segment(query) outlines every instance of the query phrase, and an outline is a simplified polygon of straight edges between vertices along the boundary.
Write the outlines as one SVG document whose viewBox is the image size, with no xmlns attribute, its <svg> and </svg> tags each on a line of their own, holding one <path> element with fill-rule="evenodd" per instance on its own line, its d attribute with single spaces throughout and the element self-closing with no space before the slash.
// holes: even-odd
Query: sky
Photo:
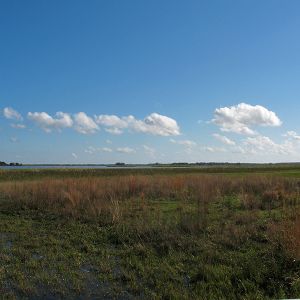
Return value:
<svg viewBox="0 0 300 300">
<path fill-rule="evenodd" d="M 300 161 L 300 0 L 266 0 L 209 0 L 205 1 L 147 0 L 79 0 L 0 0 L 0 161 L 28 163 L 108 163 L 123 162 L 127 163 L 210 162 L 290 162 Z"/>
</svg>

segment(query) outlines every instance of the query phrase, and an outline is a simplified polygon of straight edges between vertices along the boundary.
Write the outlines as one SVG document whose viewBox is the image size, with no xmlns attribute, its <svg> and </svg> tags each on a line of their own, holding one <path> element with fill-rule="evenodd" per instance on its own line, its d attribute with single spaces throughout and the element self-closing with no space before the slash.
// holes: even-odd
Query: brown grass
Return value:
<svg viewBox="0 0 300 300">
<path fill-rule="evenodd" d="M 269 224 L 268 231 L 268 236 L 271 242 L 275 244 L 279 245 L 292 257 L 296 260 L 300 261 L 300 217 L 298 209 L 296 212 L 290 212 L 289 218 L 285 218 L 282 222 L 276 222 Z M 295 213 L 297 214 L 295 217 Z"/>
<path fill-rule="evenodd" d="M 249 176 L 240 179 L 214 175 L 159 176 L 124 176 L 109 178 L 100 178 L 58 179 L 45 179 L 33 181 L 0 182 L 0 192 L 3 196 L 16 204 L 33 209 L 48 209 L 62 212 L 68 215 L 75 216 L 85 215 L 98 216 L 105 212 L 111 211 L 115 219 L 119 218 L 122 213 L 120 205 L 133 199 L 139 199 L 141 204 L 145 205 L 145 201 L 162 199 L 177 200 L 183 205 L 191 201 L 196 204 L 200 215 L 205 215 L 208 203 L 218 196 L 222 197 L 226 195 L 239 195 L 244 209 L 270 209 L 275 207 L 297 205 L 299 197 L 299 181 L 277 177 Z"/>
<path fill-rule="evenodd" d="M 33 181 L 12 181 L 0 183 L 0 197 L 8 200 L 6 204 L 13 209 L 26 209 L 49 212 L 78 219 L 93 219 L 103 223 L 115 224 L 123 221 L 135 223 L 142 227 L 149 226 L 153 222 L 159 223 L 165 220 L 160 202 L 167 201 L 169 205 L 175 203 L 169 219 L 176 220 L 183 230 L 189 232 L 198 232 L 207 228 L 209 220 L 208 215 L 211 204 L 217 201 L 222 202 L 225 197 L 237 197 L 239 209 L 250 212 L 245 215 L 237 217 L 237 224 L 247 223 L 248 229 L 244 231 L 233 224 L 224 226 L 224 239 L 228 238 L 240 242 L 246 238 L 249 230 L 254 230 L 253 225 L 257 219 L 255 211 L 262 210 L 282 209 L 287 212 L 294 212 L 299 202 L 299 180 L 278 177 L 262 176 L 230 177 L 215 175 L 160 175 L 150 176 L 136 175 L 134 176 L 97 177 L 70 179 L 44 179 Z M 298 216 L 278 227 L 272 231 L 280 232 L 286 246 L 294 255 L 300 256 L 300 221 Z M 231 214 L 232 209 L 230 205 L 227 214 Z"/>
</svg>

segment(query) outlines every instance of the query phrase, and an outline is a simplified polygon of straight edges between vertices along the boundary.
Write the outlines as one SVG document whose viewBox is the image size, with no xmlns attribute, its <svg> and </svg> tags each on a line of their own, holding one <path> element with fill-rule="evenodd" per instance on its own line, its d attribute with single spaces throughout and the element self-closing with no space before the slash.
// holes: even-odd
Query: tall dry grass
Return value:
<svg viewBox="0 0 300 300">
<path fill-rule="evenodd" d="M 230 177 L 214 175 L 156 176 L 147 176 L 138 175 L 134 176 L 118 176 L 106 178 L 100 177 L 69 179 L 44 179 L 33 181 L 13 181 L 0 183 L 0 195 L 16 207 L 22 208 L 53 211 L 74 217 L 96 217 L 109 214 L 113 222 L 119 221 L 128 207 L 144 210 L 149 201 L 157 201 L 161 199 L 178 202 L 178 211 L 183 212 L 185 207 L 192 203 L 196 205 L 198 214 L 201 218 L 201 222 L 205 222 L 209 204 L 213 200 L 229 195 L 237 195 L 245 209 L 270 209 L 278 207 L 292 207 L 298 204 L 300 185 L 300 181 L 295 179 L 286 179 L 278 177 L 262 176 Z"/>
<path fill-rule="evenodd" d="M 277 239 L 290 254 L 300 260 L 300 213 L 298 212 L 300 196 L 300 181 L 296 179 L 277 177 L 252 175 L 241 177 L 233 177 L 217 175 L 157 175 L 153 176 L 133 175 L 131 176 L 97 177 L 57 179 L 43 179 L 32 181 L 9 181 L 0 183 L 0 199 L 4 199 L 0 207 L 12 210 L 30 210 L 53 213 L 61 216 L 84 220 L 89 219 L 104 224 L 131 224 L 137 227 L 140 232 L 146 232 L 151 224 L 165 226 L 167 221 L 177 225 L 183 232 L 194 233 L 201 232 L 209 226 L 209 217 L 212 204 L 216 203 L 220 209 L 224 209 L 219 222 L 220 232 L 220 241 L 231 247 L 246 241 L 249 236 L 253 236 L 253 231 L 259 230 L 258 219 L 258 211 L 263 210 L 267 211 L 277 210 L 289 217 L 280 222 L 274 222 L 269 226 L 268 235 L 271 241 Z M 238 209 L 248 213 L 237 215 L 232 218 L 232 213 L 236 208 L 238 204 Z M 234 222 L 228 223 L 227 218 L 234 219 Z M 232 199 L 236 202 L 231 203 Z"/>
<path fill-rule="evenodd" d="M 221 179 L 209 176 L 156 176 L 152 177 L 146 176 L 129 176 L 127 177 L 100 178 L 60 179 L 45 179 L 33 181 L 26 181 L 8 182 L 0 183 L 0 192 L 4 198 L 9 200 L 14 207 L 42 210 L 47 210 L 60 213 L 74 217 L 96 217 L 106 215 L 110 216 L 113 222 L 118 222 L 124 213 L 124 209 L 133 208 L 145 210 L 148 202 L 152 200 L 166 199 L 179 201 L 182 208 L 186 206 L 187 202 L 197 201 L 199 211 L 203 210 L 201 204 L 206 202 L 212 197 L 216 190 L 214 187 Z"/>
</svg>

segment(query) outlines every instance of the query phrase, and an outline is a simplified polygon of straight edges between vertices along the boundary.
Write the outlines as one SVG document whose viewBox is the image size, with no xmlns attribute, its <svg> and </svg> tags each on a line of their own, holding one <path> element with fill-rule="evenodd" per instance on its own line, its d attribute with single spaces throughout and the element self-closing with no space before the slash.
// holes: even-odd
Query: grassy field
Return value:
<svg viewBox="0 0 300 300">
<path fill-rule="evenodd" d="M 275 168 L 229 168 L 191 169 L 187 168 L 88 170 L 40 170 L 0 171 L 0 296 L 6 299 L 26 298 L 35 299 L 197 299 L 275 299 L 300 297 L 300 187 L 300 168 L 279 167 Z"/>
</svg>

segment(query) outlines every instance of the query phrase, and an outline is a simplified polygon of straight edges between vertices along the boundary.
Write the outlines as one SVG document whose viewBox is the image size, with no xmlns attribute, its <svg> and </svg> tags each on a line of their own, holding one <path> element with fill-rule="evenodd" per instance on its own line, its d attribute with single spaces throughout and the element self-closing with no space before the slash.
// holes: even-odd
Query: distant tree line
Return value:
<svg viewBox="0 0 300 300">
<path fill-rule="evenodd" d="M 23 166 L 21 165 L 23 164 L 14 162 L 8 163 L 1 161 L 0 162 L 0 166 Z"/>
</svg>

